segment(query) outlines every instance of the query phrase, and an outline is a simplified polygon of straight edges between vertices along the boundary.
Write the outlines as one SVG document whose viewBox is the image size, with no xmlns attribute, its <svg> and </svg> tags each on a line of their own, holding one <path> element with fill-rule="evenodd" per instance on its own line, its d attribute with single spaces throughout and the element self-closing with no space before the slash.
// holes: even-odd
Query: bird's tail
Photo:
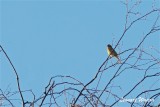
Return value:
<svg viewBox="0 0 160 107">
<path fill-rule="evenodd" d="M 121 64 L 121 61 L 119 57 L 117 55 L 116 57 L 117 59 L 119 64 Z"/>
</svg>

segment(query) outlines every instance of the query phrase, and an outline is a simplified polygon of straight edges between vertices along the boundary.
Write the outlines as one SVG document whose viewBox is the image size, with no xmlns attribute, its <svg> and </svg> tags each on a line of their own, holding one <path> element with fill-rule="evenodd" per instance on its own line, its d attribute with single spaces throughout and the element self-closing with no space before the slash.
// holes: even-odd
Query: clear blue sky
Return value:
<svg viewBox="0 0 160 107">
<path fill-rule="evenodd" d="M 30 1 L 22 0 L 23 1 L 17 0 L 0 0 L 0 32 L 1 44 L 11 59 L 19 75 L 21 84 L 22 90 L 32 89 L 38 97 L 43 91 L 49 80 L 52 76 L 59 75 L 68 75 L 72 76 L 85 83 L 87 83 L 96 73 L 103 61 L 107 58 L 106 47 L 107 44 L 112 44 L 113 38 L 115 41 L 114 46 L 122 34 L 124 27 L 126 10 L 124 5 L 120 1 L 96 0 L 92 1 L 86 0 L 81 1 L 75 0 L 76 1 L 68 0 L 64 1 L 48 0 L 47 1 L 43 0 L 38 1 L 36 0 L 28 0 Z M 152 20 L 156 17 L 150 17 L 148 22 L 143 21 L 134 26 L 126 35 L 124 39 L 120 42 L 124 45 L 120 47 L 121 51 L 131 48 L 135 47 L 139 43 L 142 38 L 143 34 L 146 34 L 153 21 Z M 1 57 L 2 61 L 0 63 L 2 64 L 0 72 L 0 87 L 4 90 L 8 88 L 13 91 L 17 90 L 15 74 L 14 74 L 12 69 L 5 57 L 2 54 Z M 139 79 L 133 70 L 132 72 L 126 75 L 131 83 L 123 83 L 126 81 L 126 77 L 125 73 L 119 80 L 119 84 L 128 84 L 124 85 L 125 89 L 130 89 L 133 85 L 131 81 L 134 79 Z M 160 42 L 158 38 L 157 34 L 155 34 L 156 37 L 149 37 L 143 45 L 143 48 L 149 50 L 151 45 L 157 48 Z M 152 2 L 149 0 L 142 3 L 137 9 L 143 14 L 150 10 L 151 10 Z M 120 57 L 125 59 L 125 54 Z M 112 59 L 112 63 L 116 61 L 115 59 Z M 107 80 L 103 79 L 102 86 L 103 88 L 103 82 Z M 129 63 L 133 63 L 131 59 Z M 155 51 L 154 55 L 157 55 Z"/>
</svg>

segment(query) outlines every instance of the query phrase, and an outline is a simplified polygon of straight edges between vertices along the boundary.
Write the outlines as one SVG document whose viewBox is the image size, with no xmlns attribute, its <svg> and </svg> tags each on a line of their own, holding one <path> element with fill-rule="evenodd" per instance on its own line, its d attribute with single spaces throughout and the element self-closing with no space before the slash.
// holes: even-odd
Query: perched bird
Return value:
<svg viewBox="0 0 160 107">
<path fill-rule="evenodd" d="M 110 57 L 114 57 L 117 58 L 119 64 L 120 62 L 121 64 L 120 58 L 118 56 L 117 52 L 114 50 L 110 44 L 107 45 L 107 50 L 108 54 Z"/>
</svg>

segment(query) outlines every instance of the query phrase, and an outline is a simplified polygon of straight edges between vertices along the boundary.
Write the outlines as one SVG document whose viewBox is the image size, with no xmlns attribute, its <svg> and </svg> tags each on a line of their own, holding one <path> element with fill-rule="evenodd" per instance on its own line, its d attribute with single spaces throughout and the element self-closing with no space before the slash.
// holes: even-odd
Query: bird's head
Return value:
<svg viewBox="0 0 160 107">
<path fill-rule="evenodd" d="M 111 47 L 113 47 L 109 44 L 106 46 Z"/>
</svg>

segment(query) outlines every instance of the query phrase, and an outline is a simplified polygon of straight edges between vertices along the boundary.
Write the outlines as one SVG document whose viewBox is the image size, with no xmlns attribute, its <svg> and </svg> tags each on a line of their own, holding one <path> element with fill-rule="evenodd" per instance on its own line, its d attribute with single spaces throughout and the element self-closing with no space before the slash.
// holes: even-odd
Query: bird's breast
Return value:
<svg viewBox="0 0 160 107">
<path fill-rule="evenodd" d="M 110 55 L 112 58 L 111 52 L 109 48 L 107 48 L 107 52 L 109 56 Z"/>
</svg>

